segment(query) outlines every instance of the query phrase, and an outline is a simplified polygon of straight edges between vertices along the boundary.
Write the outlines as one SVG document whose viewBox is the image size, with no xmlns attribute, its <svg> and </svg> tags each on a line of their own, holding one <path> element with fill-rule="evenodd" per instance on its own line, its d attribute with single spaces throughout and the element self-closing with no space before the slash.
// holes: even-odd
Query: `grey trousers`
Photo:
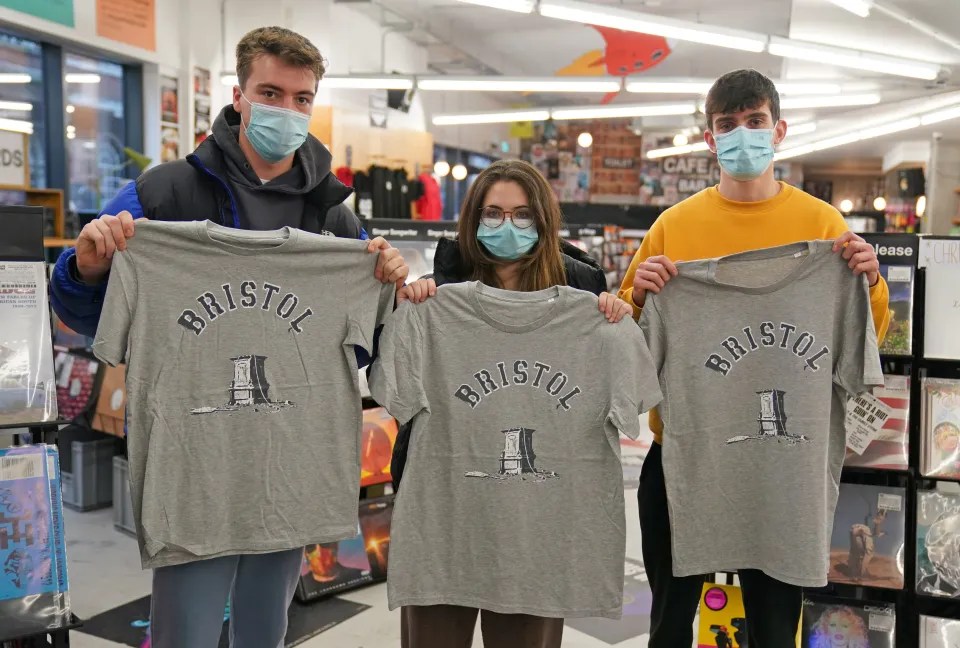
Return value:
<svg viewBox="0 0 960 648">
<path fill-rule="evenodd" d="M 287 611 L 296 589 L 302 562 L 302 548 L 268 554 L 228 556 L 154 569 L 151 617 L 151 648 L 216 648 L 219 643 L 227 600 L 231 600 L 230 629 L 230 648 L 283 648 L 287 625 Z"/>
</svg>

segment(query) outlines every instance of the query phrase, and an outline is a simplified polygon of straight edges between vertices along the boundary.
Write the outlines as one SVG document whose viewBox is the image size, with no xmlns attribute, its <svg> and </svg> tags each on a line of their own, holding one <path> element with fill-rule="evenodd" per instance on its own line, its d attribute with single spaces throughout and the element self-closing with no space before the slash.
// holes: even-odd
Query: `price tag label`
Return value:
<svg viewBox="0 0 960 648">
<path fill-rule="evenodd" d="M 878 510 L 885 510 L 899 512 L 902 510 L 903 500 L 902 496 L 889 493 L 880 493 L 878 500 Z"/>
<path fill-rule="evenodd" d="M 892 408 L 885 404 L 870 393 L 862 393 L 848 400 L 846 418 L 847 446 L 857 454 L 862 455 L 865 450 L 878 435 L 893 412 Z"/>
<path fill-rule="evenodd" d="M 869 631 L 882 632 L 888 633 L 893 631 L 894 627 L 895 619 L 892 614 L 879 612 L 881 613 L 869 613 Z"/>
<path fill-rule="evenodd" d="M 912 281 L 912 268 L 909 266 L 890 266 L 888 269 L 888 274 L 887 281 L 893 283 L 908 283 Z"/>
<path fill-rule="evenodd" d="M 893 391 L 898 391 L 909 392 L 909 376 L 889 375 L 884 375 L 885 385 L 885 389 Z"/>
</svg>

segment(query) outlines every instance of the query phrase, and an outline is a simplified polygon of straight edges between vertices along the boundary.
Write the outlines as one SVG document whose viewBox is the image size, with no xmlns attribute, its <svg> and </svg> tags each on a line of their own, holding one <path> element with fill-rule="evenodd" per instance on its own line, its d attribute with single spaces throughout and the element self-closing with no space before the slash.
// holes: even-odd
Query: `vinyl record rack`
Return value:
<svg viewBox="0 0 960 648">
<path fill-rule="evenodd" d="M 0 262 L 45 262 L 43 239 L 44 211 L 42 207 L 22 206 L 2 206 L 0 210 Z M 44 624 L 25 619 L 14 627 L 0 628 L 0 646 L 18 648 L 67 648 L 70 644 L 70 630 L 80 627 L 83 623 L 71 612 Z M 45 422 L 27 421 L 0 425 L 0 435 L 12 434 L 14 446 L 29 444 L 56 444 L 59 430 L 65 421 L 54 420 Z"/>
</svg>

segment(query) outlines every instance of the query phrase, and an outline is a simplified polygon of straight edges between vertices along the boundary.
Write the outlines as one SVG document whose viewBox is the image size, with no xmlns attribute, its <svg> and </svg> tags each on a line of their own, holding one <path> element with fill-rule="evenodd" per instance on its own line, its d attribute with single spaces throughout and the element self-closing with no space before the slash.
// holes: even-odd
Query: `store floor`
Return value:
<svg viewBox="0 0 960 648">
<path fill-rule="evenodd" d="M 136 541 L 113 528 L 111 509 L 85 513 L 65 511 L 65 523 L 68 542 L 69 574 L 73 607 L 78 616 L 86 619 L 148 595 L 150 591 L 150 573 L 140 569 Z M 386 584 L 379 584 L 344 594 L 340 598 L 371 606 L 362 612 L 300 644 L 303 648 L 380 648 L 400 646 L 400 612 L 387 610 Z M 584 627 L 590 634 L 568 626 L 564 634 L 563 648 L 589 648 L 614 646 L 644 648 L 647 644 L 643 631 L 648 619 L 633 615 L 620 622 L 593 620 Z M 635 483 L 639 475 L 639 465 L 651 438 L 647 435 L 641 443 L 623 443 L 627 526 L 627 563 L 635 581 L 646 581 L 642 573 L 637 571 L 641 556 Z M 71 633 L 71 645 L 75 648 L 115 648 L 122 645 L 80 632 Z M 475 648 L 483 646 L 478 626 Z"/>
</svg>

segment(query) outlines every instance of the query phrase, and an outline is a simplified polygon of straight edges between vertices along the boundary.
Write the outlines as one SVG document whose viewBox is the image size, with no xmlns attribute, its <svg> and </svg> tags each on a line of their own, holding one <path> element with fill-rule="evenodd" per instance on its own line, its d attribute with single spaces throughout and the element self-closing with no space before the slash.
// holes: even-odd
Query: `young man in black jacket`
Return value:
<svg viewBox="0 0 960 648">
<path fill-rule="evenodd" d="M 342 202 L 352 193 L 331 174 L 331 154 L 307 130 L 315 94 L 324 70 L 323 59 L 315 46 L 302 36 L 277 26 L 250 31 L 237 45 L 238 86 L 234 87 L 232 104 L 225 107 L 213 124 L 213 134 L 184 160 L 161 164 L 127 185 L 81 233 L 75 248 L 64 252 L 57 263 L 51 287 L 53 307 L 64 322 L 85 335 L 95 335 L 113 257 L 135 233 L 136 219 L 177 220 L 210 220 L 229 227 L 254 230 L 271 230 L 289 226 L 324 235 L 366 240 L 367 236 L 356 216 Z M 153 648 L 205 647 L 218 645 L 225 603 L 231 597 L 231 647 L 236 648 L 262 648 L 282 645 L 287 625 L 287 611 L 300 574 L 303 550 L 299 548 L 274 553 L 251 555 L 228 555 L 154 570 L 151 638 Z M 399 252 L 380 237 L 369 242 L 368 251 L 380 254 L 375 273 L 379 280 L 402 286 L 409 271 Z M 358 349 L 358 365 L 370 362 Z"/>
</svg>

